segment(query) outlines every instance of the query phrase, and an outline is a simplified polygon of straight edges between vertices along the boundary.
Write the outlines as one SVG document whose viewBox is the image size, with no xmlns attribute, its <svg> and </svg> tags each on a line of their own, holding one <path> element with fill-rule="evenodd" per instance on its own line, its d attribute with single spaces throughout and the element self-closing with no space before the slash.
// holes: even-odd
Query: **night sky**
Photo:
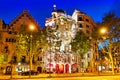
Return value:
<svg viewBox="0 0 120 80">
<path fill-rule="evenodd" d="M 56 4 L 57 8 L 57 9 L 61 9 L 65 10 L 67 14 L 72 15 L 73 11 L 76 9 L 86 13 L 87 14 L 93 18 L 95 22 L 100 22 L 102 21 L 102 17 L 107 13 L 113 11 L 115 11 L 118 16 L 120 15 L 120 9 L 119 4 L 120 6 L 120 0 L 0 0 L 0 18 L 2 18 L 7 24 L 12 21 L 15 17 L 21 13 L 23 9 L 28 9 L 30 13 L 36 20 L 41 26 L 44 26 L 45 19 L 50 17 L 51 16 L 51 12 L 53 9 L 53 5 Z"/>
</svg>

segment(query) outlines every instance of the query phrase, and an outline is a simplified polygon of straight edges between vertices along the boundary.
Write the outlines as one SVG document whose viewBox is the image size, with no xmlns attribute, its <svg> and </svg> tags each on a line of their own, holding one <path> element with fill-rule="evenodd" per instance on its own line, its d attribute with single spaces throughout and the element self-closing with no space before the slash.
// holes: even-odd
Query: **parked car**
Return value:
<svg viewBox="0 0 120 80">
<path fill-rule="evenodd" d="M 11 72 L 6 72 L 5 75 L 11 75 Z"/>
<path fill-rule="evenodd" d="M 116 73 L 120 71 L 120 69 L 118 68 L 114 68 L 114 72 L 116 72 Z M 109 68 L 109 71 L 112 71 L 112 68 Z"/>
<path fill-rule="evenodd" d="M 31 75 L 37 75 L 39 73 L 37 71 L 31 70 Z M 22 72 L 21 75 L 26 75 L 24 76 L 29 75 L 30 71 L 25 71 L 27 72 Z"/>
</svg>

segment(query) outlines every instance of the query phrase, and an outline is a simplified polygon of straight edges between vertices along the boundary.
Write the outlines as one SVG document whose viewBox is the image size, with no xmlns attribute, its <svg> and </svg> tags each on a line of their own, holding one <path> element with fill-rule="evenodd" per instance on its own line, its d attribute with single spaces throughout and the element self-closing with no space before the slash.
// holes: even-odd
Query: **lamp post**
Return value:
<svg viewBox="0 0 120 80">
<path fill-rule="evenodd" d="M 104 35 L 107 33 L 107 29 L 104 27 L 102 27 L 99 32 L 99 34 L 103 36 Z M 99 55 L 101 67 L 101 72 L 102 70 L 102 55 L 100 51 Z M 100 74 L 99 71 L 99 65 L 98 68 L 98 74 Z M 98 45 L 99 43 L 98 42 L 98 38 L 97 41 Z M 99 51 L 99 50 L 98 49 L 98 51 Z"/>
<path fill-rule="evenodd" d="M 35 27 L 32 25 L 30 25 L 29 28 L 31 32 L 30 37 L 30 52 L 29 56 L 30 66 L 29 64 L 30 68 L 29 73 L 29 77 L 31 77 L 32 64 L 32 36 L 33 38 L 32 33 L 34 31 Z"/>
</svg>

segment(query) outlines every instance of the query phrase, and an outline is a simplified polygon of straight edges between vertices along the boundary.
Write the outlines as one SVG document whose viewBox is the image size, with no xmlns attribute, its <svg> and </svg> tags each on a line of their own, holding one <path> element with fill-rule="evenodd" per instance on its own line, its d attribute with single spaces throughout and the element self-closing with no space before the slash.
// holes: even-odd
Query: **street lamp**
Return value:
<svg viewBox="0 0 120 80">
<path fill-rule="evenodd" d="M 100 33 L 103 34 L 105 34 L 107 31 L 107 29 L 103 27 L 103 28 L 100 29 Z"/>
<path fill-rule="evenodd" d="M 103 27 L 99 30 L 99 34 L 102 36 L 104 36 L 107 32 L 107 29 L 104 27 Z M 98 75 L 99 73 L 99 68 L 102 72 L 102 56 L 100 51 L 99 56 L 101 64 L 101 69 L 98 65 Z M 98 45 L 99 43 L 98 42 L 98 38 L 97 41 Z M 103 38 L 104 38 L 105 37 L 103 37 Z"/>
<path fill-rule="evenodd" d="M 112 71 L 113 75 L 114 73 L 114 66 L 112 53 L 112 46 L 110 42 L 110 39 L 108 39 L 108 48 L 107 52 L 111 61 Z M 101 38 L 106 39 L 106 33 L 108 32 L 106 28 L 101 28 L 101 30 L 100 31 L 103 37 Z"/>
<path fill-rule="evenodd" d="M 34 31 L 35 27 L 32 25 L 30 25 L 29 28 L 31 31 Z"/>
<path fill-rule="evenodd" d="M 29 77 L 31 77 L 32 64 L 32 36 L 33 38 L 32 33 L 34 31 L 35 27 L 32 25 L 30 25 L 29 28 L 31 32 L 30 37 L 30 53 L 29 58 L 30 64 Z"/>
</svg>

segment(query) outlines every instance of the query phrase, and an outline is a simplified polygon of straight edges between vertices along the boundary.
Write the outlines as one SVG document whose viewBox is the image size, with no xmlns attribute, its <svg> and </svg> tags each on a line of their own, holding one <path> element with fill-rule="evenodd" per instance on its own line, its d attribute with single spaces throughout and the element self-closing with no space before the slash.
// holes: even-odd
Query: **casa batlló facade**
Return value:
<svg viewBox="0 0 120 80">
<path fill-rule="evenodd" d="M 50 71 L 54 72 L 54 71 L 58 73 L 72 73 L 80 71 L 84 71 L 84 70 L 89 67 L 87 66 L 91 67 L 92 63 L 89 62 L 92 62 L 93 54 L 93 48 L 92 48 L 84 55 L 84 59 L 82 61 L 82 66 L 80 70 L 78 63 L 78 58 L 72 50 L 71 47 L 72 49 L 70 42 L 71 44 L 72 39 L 74 39 L 75 35 L 78 30 L 81 30 L 87 34 L 85 35 L 91 36 L 92 31 L 95 25 L 94 21 L 88 16 L 84 13 L 79 11 L 80 10 L 75 10 L 72 16 L 65 14 L 67 13 L 63 10 L 56 10 L 56 7 L 54 7 L 54 9 L 52 13 L 52 17 L 48 18 L 46 21 L 45 25 L 47 29 L 50 33 L 48 39 L 49 43 L 51 43 L 51 47 L 48 52 L 46 52 L 45 62 L 45 66 L 47 66 L 47 69 L 45 69 L 49 72 Z"/>
</svg>

